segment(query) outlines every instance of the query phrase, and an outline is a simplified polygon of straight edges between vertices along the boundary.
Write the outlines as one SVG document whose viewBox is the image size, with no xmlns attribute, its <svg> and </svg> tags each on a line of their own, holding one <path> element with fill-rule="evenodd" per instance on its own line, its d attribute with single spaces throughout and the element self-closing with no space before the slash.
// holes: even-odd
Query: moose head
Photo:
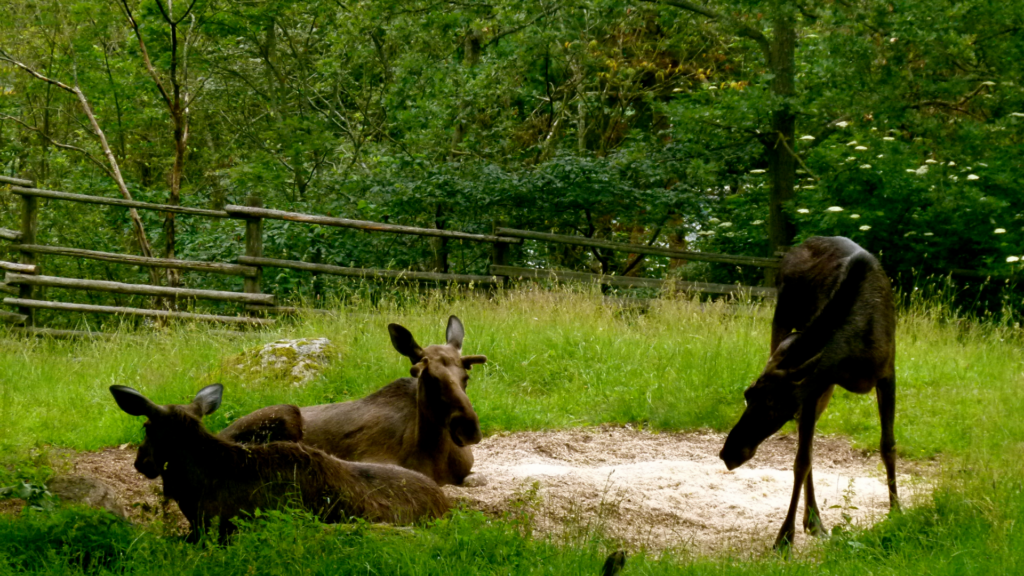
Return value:
<svg viewBox="0 0 1024 576">
<path fill-rule="evenodd" d="M 800 334 L 792 333 L 782 341 L 770 358 L 763 372 L 754 383 L 747 388 L 744 393 L 746 408 L 740 419 L 730 432 L 719 455 L 730 471 L 752 459 L 761 443 L 780 429 L 787 422 L 795 418 L 802 402 L 801 386 L 820 358 L 820 354 L 795 367 L 788 366 L 787 351 Z"/>
<path fill-rule="evenodd" d="M 394 348 L 412 362 L 411 376 L 418 379 L 417 400 L 421 408 L 420 415 L 431 419 L 441 427 L 448 430 L 455 445 L 460 447 L 480 443 L 482 436 L 478 418 L 466 393 L 470 370 L 473 365 L 486 362 L 486 356 L 480 355 L 461 356 L 461 351 L 465 332 L 461 321 L 454 315 L 449 318 L 446 333 L 446 344 L 429 346 L 421 348 L 407 329 L 397 324 L 389 324 L 388 329 Z"/>
<path fill-rule="evenodd" d="M 133 416 L 145 416 L 149 419 L 144 423 L 145 439 L 138 449 L 137 458 L 134 465 L 136 469 L 150 479 L 155 479 L 163 473 L 167 464 L 182 447 L 182 434 L 191 429 L 196 430 L 202 428 L 201 418 L 215 411 L 221 404 L 223 389 L 221 384 L 214 384 L 203 388 L 194 398 L 192 402 L 186 405 L 157 405 L 137 391 L 129 387 L 117 385 L 111 386 L 110 390 L 118 406 L 125 412 Z"/>
</svg>

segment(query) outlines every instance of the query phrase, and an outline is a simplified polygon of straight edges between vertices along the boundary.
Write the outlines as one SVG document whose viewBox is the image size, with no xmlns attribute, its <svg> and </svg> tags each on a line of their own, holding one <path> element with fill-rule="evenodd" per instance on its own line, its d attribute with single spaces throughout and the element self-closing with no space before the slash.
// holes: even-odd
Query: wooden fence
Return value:
<svg viewBox="0 0 1024 576">
<path fill-rule="evenodd" d="M 5 278 L 0 287 L 3 304 L 17 311 L 0 310 L 0 321 L 12 323 L 29 334 L 59 336 L 85 335 L 90 333 L 49 329 L 37 326 L 35 310 L 106 314 L 213 322 L 247 326 L 266 326 L 276 322 L 267 315 L 297 311 L 292 307 L 279 305 L 276 295 L 263 292 L 262 279 L 263 268 L 285 268 L 322 274 L 395 281 L 469 283 L 481 286 L 500 286 L 512 279 L 596 283 L 613 287 L 667 289 L 706 294 L 772 297 L 775 289 L 737 285 L 688 282 L 511 266 L 507 264 L 508 246 L 529 240 L 693 261 L 702 261 L 770 268 L 779 266 L 779 259 L 706 253 L 499 227 L 491 235 L 372 222 L 267 209 L 254 200 L 248 206 L 228 205 L 220 211 L 69 193 L 35 188 L 32 181 L 0 176 L 0 184 L 22 199 L 20 230 L 0 229 L 0 240 L 11 243 L 20 255 L 19 262 L 0 261 Z M 236 219 L 245 221 L 244 248 L 234 263 L 155 258 L 36 243 L 40 199 L 175 213 L 199 217 Z M 425 236 L 491 244 L 493 248 L 488 275 L 345 267 L 318 263 L 263 257 L 263 220 L 269 219 L 386 233 Z M 39 256 L 59 256 L 146 267 L 206 272 L 243 278 L 243 292 L 238 292 L 149 285 L 43 275 Z M 46 287 L 155 297 L 154 302 L 172 302 L 195 299 L 235 303 L 243 307 L 238 316 L 177 311 L 176 306 L 137 308 L 52 301 L 39 298 L 37 288 Z"/>
</svg>

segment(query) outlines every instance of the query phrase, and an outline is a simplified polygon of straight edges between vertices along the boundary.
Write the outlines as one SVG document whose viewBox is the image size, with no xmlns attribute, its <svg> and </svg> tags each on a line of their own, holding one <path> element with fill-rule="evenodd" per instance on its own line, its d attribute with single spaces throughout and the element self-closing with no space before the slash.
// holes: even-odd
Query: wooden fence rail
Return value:
<svg viewBox="0 0 1024 576">
<path fill-rule="evenodd" d="M 6 283 L 14 285 L 30 285 L 137 295 L 157 296 L 175 299 L 186 298 L 233 302 L 248 304 L 275 305 L 275 296 L 268 294 L 251 294 L 223 291 L 207 290 L 123 283 L 119 282 L 45 276 L 34 276 L 15 273 L 8 273 Z"/>
<path fill-rule="evenodd" d="M 264 218 L 340 227 L 359 229 L 363 230 L 448 238 L 479 242 L 515 244 L 523 242 L 518 238 L 469 233 L 440 229 L 414 227 L 332 217 L 313 215 L 260 208 L 231 205 L 227 205 L 224 210 L 230 214 L 252 218 Z"/>
<path fill-rule="evenodd" d="M 741 256 L 677 250 L 653 246 L 625 243 L 582 237 L 529 231 L 507 228 L 497 228 L 495 234 L 519 238 L 597 248 L 601 248 L 621 252 L 662 256 L 677 259 L 777 268 L 780 262 L 780 258 L 772 258 Z"/>
<path fill-rule="evenodd" d="M 5 176 L 0 176 L 0 184 L 6 184 L 31 187 L 34 186 L 34 181 Z"/>
<path fill-rule="evenodd" d="M 473 283 L 481 285 L 493 285 L 502 284 L 503 278 L 492 276 L 396 270 L 356 268 L 304 262 L 300 261 L 266 258 L 258 258 L 242 256 L 238 260 L 242 263 L 256 266 L 286 268 L 324 274 L 364 278 L 387 279 L 403 281 Z"/>
<path fill-rule="evenodd" d="M 224 211 L 212 210 L 172 205 L 160 204 L 121 199 L 54 191 L 16 186 L 12 186 L 10 191 L 23 197 L 45 198 L 83 203 L 104 205 L 148 210 L 220 218 L 230 218 L 229 214 Z"/>
<path fill-rule="evenodd" d="M 22 236 L 20 232 L 4 228 L 0 228 L 0 239 L 16 242 L 20 241 Z"/>
<path fill-rule="evenodd" d="M 663 289 L 671 287 L 678 291 L 684 292 L 739 296 L 743 295 L 773 298 L 777 292 L 774 288 L 752 287 L 739 285 L 693 282 L 622 276 L 612 276 L 569 271 L 503 266 L 490 266 L 492 274 L 516 278 L 549 280 L 557 282 L 580 282 L 595 283 L 618 287 Z"/>
<path fill-rule="evenodd" d="M 38 270 L 36 266 L 34 265 L 15 263 L 4 261 L 0 261 L 0 270 L 4 270 L 9 272 L 13 272 L 27 274 L 36 274 Z"/>
<path fill-rule="evenodd" d="M 214 315 L 162 310 L 82 304 L 14 298 L 5 298 L 3 303 L 14 306 L 66 311 L 150 317 L 158 318 L 205 321 L 236 324 L 265 325 L 272 325 L 275 320 L 249 317 Z"/>
<path fill-rule="evenodd" d="M 236 264 L 230 264 L 202 261 L 193 261 L 176 259 L 154 258 L 139 256 L 63 247 L 38 245 L 23 245 L 18 246 L 19 250 L 32 253 L 73 257 L 130 265 L 177 269 L 246 277 L 255 277 L 258 272 L 257 268 Z"/>
</svg>

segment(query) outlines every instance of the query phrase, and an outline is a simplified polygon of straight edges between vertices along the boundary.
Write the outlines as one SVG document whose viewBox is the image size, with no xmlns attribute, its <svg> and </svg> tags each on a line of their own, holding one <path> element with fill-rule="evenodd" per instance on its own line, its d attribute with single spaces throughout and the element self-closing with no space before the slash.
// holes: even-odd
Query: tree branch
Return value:
<svg viewBox="0 0 1024 576">
<path fill-rule="evenodd" d="M 64 143 L 55 140 L 43 130 L 30 125 L 18 118 L 4 114 L 0 114 L 0 120 L 13 121 L 25 129 L 39 134 L 44 138 L 52 145 L 61 149 L 78 152 L 95 164 L 113 179 L 113 175 L 108 166 L 105 165 L 88 151 L 82 148 Z"/>
<path fill-rule="evenodd" d="M 733 28 L 738 36 L 749 38 L 757 43 L 767 61 L 770 62 L 771 52 L 768 38 L 759 30 L 741 21 L 702 6 L 683 0 L 640 0 L 651 3 L 667 5 L 701 15 L 713 20 L 718 20 Z"/>
<path fill-rule="evenodd" d="M 521 25 L 501 32 L 497 34 L 481 46 L 481 52 L 489 46 L 497 42 L 504 37 L 518 32 L 532 25 L 543 18 L 555 14 L 562 6 L 557 6 L 539 14 L 525 23 Z"/>
<path fill-rule="evenodd" d="M 0 60 L 11 64 L 40 80 L 61 88 L 75 95 L 89 120 L 94 133 L 99 141 L 110 166 L 109 174 L 115 181 L 123 197 L 128 200 L 133 200 L 132 196 L 126 185 L 115 157 L 85 95 L 77 85 L 73 87 L 45 76 L 10 56 L 7 52 L 0 48 Z M 130 208 L 129 213 L 135 229 L 136 238 L 139 243 L 142 254 L 147 257 L 153 257 L 152 248 L 145 231 L 144 225 L 135 208 Z M 154 285 L 160 284 L 160 278 L 159 271 L 155 268 L 150 268 L 150 274 Z"/>
<path fill-rule="evenodd" d="M 157 87 L 160 94 L 169 108 L 172 106 L 171 99 L 164 88 L 157 72 L 152 64 L 148 51 L 141 35 L 139 27 L 131 12 L 126 0 L 121 0 L 120 4 L 123 9 L 128 20 L 134 31 L 136 37 L 139 43 L 145 66 Z M 157 4 L 163 12 L 163 8 L 158 0 Z"/>
<path fill-rule="evenodd" d="M 796 155 L 792 148 L 790 147 L 782 133 L 778 131 L 777 136 L 777 142 L 782 144 L 786 150 L 801 166 L 811 177 L 820 182 L 820 179 L 809 169 L 800 156 Z"/>
</svg>

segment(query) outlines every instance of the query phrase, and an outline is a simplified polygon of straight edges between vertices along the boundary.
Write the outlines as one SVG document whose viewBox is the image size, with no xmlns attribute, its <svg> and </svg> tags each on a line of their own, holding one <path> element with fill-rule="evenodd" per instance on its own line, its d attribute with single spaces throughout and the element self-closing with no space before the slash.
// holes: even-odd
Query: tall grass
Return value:
<svg viewBox="0 0 1024 576">
<path fill-rule="evenodd" d="M 352 298 L 335 315 L 303 317 L 266 332 L 235 336 L 188 324 L 165 331 L 124 331 L 112 340 L 84 342 L 28 341 L 0 335 L 0 445 L 10 466 L 0 472 L 0 480 L 42 476 L 24 455 L 43 444 L 87 450 L 141 439 L 140 423 L 117 410 L 106 388 L 115 383 L 136 387 L 158 402 L 187 402 L 203 384 L 221 380 L 226 386 L 225 403 L 207 422 L 213 430 L 260 406 L 283 401 L 303 405 L 357 398 L 408 372 L 409 362 L 391 348 L 385 324 L 395 321 L 408 327 L 422 344 L 441 343 L 448 314 L 459 315 L 467 329 L 464 353 L 489 355 L 489 363 L 474 368 L 469 391 L 486 433 L 629 422 L 661 430 L 728 429 L 743 408 L 742 390 L 756 377 L 767 356 L 770 305 L 729 306 L 674 299 L 656 301 L 645 311 L 624 309 L 591 292 L 523 290 L 499 294 L 399 293 L 369 302 Z M 938 302 L 911 294 L 904 299 L 897 334 L 897 441 L 904 458 L 939 458 L 941 472 L 934 495 L 902 515 L 893 516 L 871 529 L 842 533 L 791 562 L 767 555 L 760 559 L 694 558 L 681 553 L 632 558 L 625 574 L 932 574 L 1009 573 L 1014 564 L 1024 565 L 1024 499 L 1020 479 L 1024 477 L 1024 405 L 1021 337 L 1009 322 L 973 322 Z M 528 525 L 515 518 L 498 522 L 464 512 L 415 532 L 322 527 L 300 515 L 276 515 L 242 532 L 235 546 L 196 548 L 105 520 L 91 512 L 69 511 L 0 519 L 0 567 L 35 572 L 80 572 L 228 574 L 244 573 L 509 574 L 595 574 L 611 544 L 597 534 L 580 548 L 527 538 Z M 338 356 L 318 378 L 303 386 L 237 371 L 228 359 L 260 343 L 281 337 L 330 337 Z M 821 433 L 849 435 L 858 446 L 876 447 L 879 430 L 874 397 L 838 392 L 818 427 Z"/>
<path fill-rule="evenodd" d="M 85 450 L 140 439 L 139 423 L 118 410 L 106 390 L 112 384 L 132 385 L 159 402 L 187 402 L 202 385 L 218 380 L 226 385 L 225 404 L 207 423 L 215 429 L 260 406 L 284 402 L 305 405 L 358 398 L 409 372 L 409 361 L 392 349 L 386 327 L 392 321 L 408 327 L 422 345 L 443 342 L 446 316 L 456 313 L 466 325 L 465 352 L 487 354 L 489 363 L 474 368 L 468 391 L 486 432 L 556 428 L 605 423 L 634 423 L 660 430 L 728 429 L 743 408 L 741 391 L 757 376 L 767 356 L 771 306 L 710 304 L 686 300 L 657 300 L 645 311 L 624 309 L 590 293 L 521 290 L 497 295 L 406 294 L 373 303 L 350 301 L 334 315 L 304 317 L 269 331 L 236 336 L 189 324 L 166 331 L 125 331 L 110 341 L 73 342 L 5 339 L 0 354 L 0 449 L 11 451 L 42 443 Z M 947 311 L 913 299 L 900 316 L 897 338 L 897 436 L 900 453 L 911 458 L 995 448 L 1012 439 L 1024 437 L 1024 420 L 1014 417 L 1024 408 L 1021 341 L 1015 328 L 962 320 Z M 318 378 L 302 387 L 234 370 L 230 358 L 258 344 L 278 338 L 323 337 L 333 340 L 337 357 Z M 818 427 L 822 433 L 850 435 L 859 446 L 875 446 L 879 433 L 874 395 L 860 396 L 839 391 Z"/>
</svg>

